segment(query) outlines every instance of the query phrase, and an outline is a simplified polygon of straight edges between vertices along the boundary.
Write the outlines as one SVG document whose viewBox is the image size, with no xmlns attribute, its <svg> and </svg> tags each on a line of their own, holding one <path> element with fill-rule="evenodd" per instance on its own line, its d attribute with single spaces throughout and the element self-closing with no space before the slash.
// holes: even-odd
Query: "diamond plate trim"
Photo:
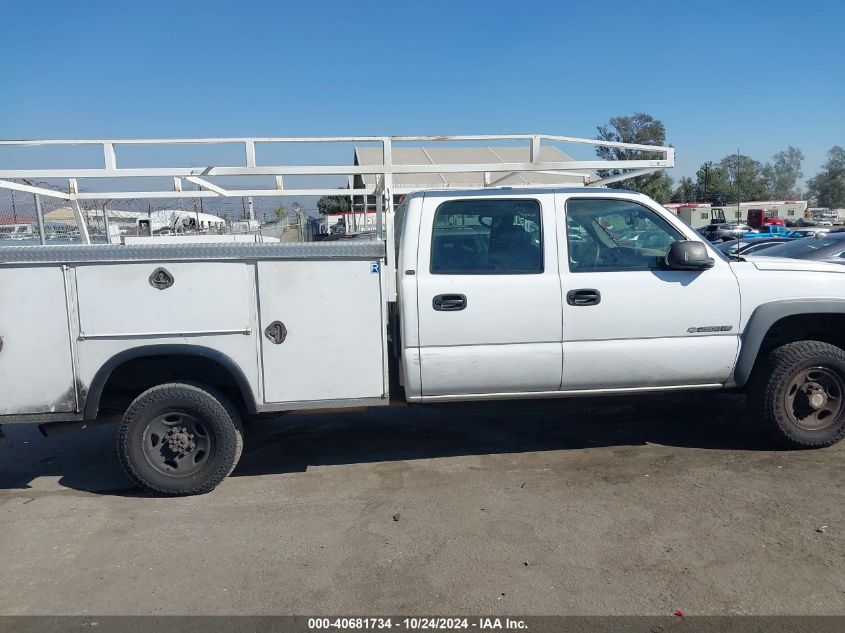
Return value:
<svg viewBox="0 0 845 633">
<path fill-rule="evenodd" d="M 130 245 L 5 246 L 0 248 L 0 264 L 81 263 L 97 263 L 141 261 L 241 260 L 245 259 L 268 260 L 372 259 L 385 257 L 385 243 L 377 240 L 362 241 L 298 243 L 282 244 L 216 244 Z"/>
</svg>

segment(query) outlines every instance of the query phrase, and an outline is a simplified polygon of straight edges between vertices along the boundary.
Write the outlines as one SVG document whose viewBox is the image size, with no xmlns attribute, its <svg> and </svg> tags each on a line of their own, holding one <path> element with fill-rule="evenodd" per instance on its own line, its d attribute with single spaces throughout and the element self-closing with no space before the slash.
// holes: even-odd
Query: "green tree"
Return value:
<svg viewBox="0 0 845 633">
<path fill-rule="evenodd" d="M 672 195 L 672 202 L 691 202 L 696 200 L 696 183 L 689 177 L 682 177 L 680 180 L 678 185 Z"/>
<path fill-rule="evenodd" d="M 280 206 L 275 209 L 275 214 L 277 222 L 281 222 L 288 219 L 289 215 L 287 210 L 284 206 Z"/>
<path fill-rule="evenodd" d="M 845 150 L 840 146 L 833 146 L 828 153 L 828 158 L 819 173 L 808 181 L 809 194 L 816 199 L 816 204 L 821 207 L 836 208 L 845 208 Z"/>
<path fill-rule="evenodd" d="M 728 183 L 727 192 L 727 201 L 734 202 L 740 202 L 766 199 L 768 195 L 767 179 L 762 164 L 746 155 L 738 154 L 730 154 L 722 159 L 718 165 Z"/>
<path fill-rule="evenodd" d="M 696 173 L 696 186 L 697 200 L 711 203 L 718 206 L 725 204 L 729 194 L 729 183 L 723 169 L 717 164 L 712 161 L 708 161 L 703 163 Z"/>
<path fill-rule="evenodd" d="M 318 200 L 317 207 L 318 211 L 322 214 L 335 213 L 345 213 L 349 211 L 349 202 L 347 196 L 337 195 L 330 196 L 323 196 Z"/>
<path fill-rule="evenodd" d="M 776 197 L 772 192 L 774 191 L 776 177 L 773 165 L 769 162 L 760 165 L 759 172 L 759 178 L 762 189 L 765 191 L 763 198 L 768 199 L 772 199 Z"/>
<path fill-rule="evenodd" d="M 708 160 L 699 167 L 694 178 L 682 177 L 672 197 L 673 202 L 707 202 L 719 206 L 723 205 L 730 195 L 730 185 L 726 179 L 725 174 L 718 164 Z"/>
<path fill-rule="evenodd" d="M 607 125 L 597 126 L 598 140 L 665 146 L 666 135 L 664 124 L 647 113 L 636 113 L 631 116 L 612 117 Z M 627 189 L 641 192 L 660 202 L 667 202 L 672 194 L 672 180 L 664 170 L 659 171 L 610 184 L 611 187 Z M 644 160 L 661 158 L 661 153 L 610 147 L 597 147 L 596 152 L 599 157 L 605 160 Z M 604 177 L 620 174 L 622 170 L 599 170 L 599 176 Z"/>
<path fill-rule="evenodd" d="M 771 198 L 780 200 L 793 199 L 800 197 L 800 192 L 797 188 L 798 181 L 803 177 L 802 168 L 804 157 L 802 150 L 790 145 L 787 149 L 774 154 L 770 167 L 769 178 L 769 193 Z"/>
</svg>

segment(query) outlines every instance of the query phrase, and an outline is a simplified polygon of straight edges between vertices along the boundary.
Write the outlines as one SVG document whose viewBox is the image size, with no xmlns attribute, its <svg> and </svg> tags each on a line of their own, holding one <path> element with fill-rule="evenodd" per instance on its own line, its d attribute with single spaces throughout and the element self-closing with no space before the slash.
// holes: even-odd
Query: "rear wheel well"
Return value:
<svg viewBox="0 0 845 633">
<path fill-rule="evenodd" d="M 129 359 L 116 366 L 107 377 L 95 405 L 99 413 L 124 411 L 140 394 L 153 387 L 161 384 L 188 381 L 206 385 L 215 389 L 224 395 L 241 411 L 251 408 L 252 403 L 247 401 L 248 395 L 243 392 L 242 387 L 229 368 L 214 359 L 196 355 L 166 354 L 156 354 Z"/>
</svg>

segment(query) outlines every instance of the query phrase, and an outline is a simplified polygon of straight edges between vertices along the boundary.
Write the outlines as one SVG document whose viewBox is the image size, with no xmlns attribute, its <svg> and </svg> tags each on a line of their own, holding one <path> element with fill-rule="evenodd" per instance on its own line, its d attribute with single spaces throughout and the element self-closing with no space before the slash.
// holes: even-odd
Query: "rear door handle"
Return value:
<svg viewBox="0 0 845 633">
<path fill-rule="evenodd" d="M 436 295 L 433 299 L 432 304 L 435 311 L 459 311 L 464 309 L 467 304 L 467 299 L 465 295 L 461 294 L 442 294 L 440 295 Z"/>
<path fill-rule="evenodd" d="M 601 300 L 601 296 L 599 291 L 595 289 L 579 289 L 569 291 L 566 296 L 568 304 L 574 306 L 586 306 L 599 304 Z"/>
</svg>

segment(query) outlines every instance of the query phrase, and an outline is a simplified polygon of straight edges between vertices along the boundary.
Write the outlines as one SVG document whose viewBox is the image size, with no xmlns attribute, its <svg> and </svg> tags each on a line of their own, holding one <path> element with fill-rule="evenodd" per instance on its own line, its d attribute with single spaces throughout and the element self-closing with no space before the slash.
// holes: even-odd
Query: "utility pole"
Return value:
<svg viewBox="0 0 845 633">
<path fill-rule="evenodd" d="M 740 193 L 739 182 L 740 158 L 740 151 L 741 150 L 737 149 L 736 157 L 735 178 L 735 183 L 737 194 L 737 210 L 739 210 L 739 206 L 742 197 Z"/>
</svg>

